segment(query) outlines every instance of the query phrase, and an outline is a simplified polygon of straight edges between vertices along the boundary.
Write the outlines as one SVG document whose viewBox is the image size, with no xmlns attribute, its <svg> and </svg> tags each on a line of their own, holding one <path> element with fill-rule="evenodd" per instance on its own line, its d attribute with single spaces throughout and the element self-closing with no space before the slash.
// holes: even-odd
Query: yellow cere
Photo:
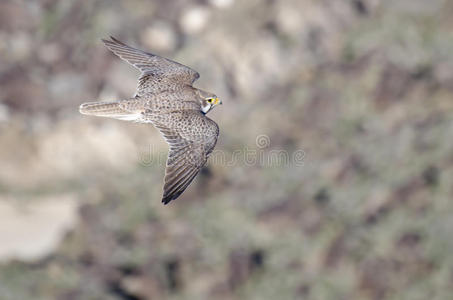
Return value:
<svg viewBox="0 0 453 300">
<path fill-rule="evenodd" d="M 219 98 L 215 98 L 214 100 L 214 104 L 217 105 L 219 104 Z"/>
</svg>

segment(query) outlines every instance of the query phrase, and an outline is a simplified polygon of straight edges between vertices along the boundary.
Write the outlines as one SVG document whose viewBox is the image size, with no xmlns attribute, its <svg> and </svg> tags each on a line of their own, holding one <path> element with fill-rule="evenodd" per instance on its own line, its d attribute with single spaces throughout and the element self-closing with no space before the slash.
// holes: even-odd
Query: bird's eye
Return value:
<svg viewBox="0 0 453 300">
<path fill-rule="evenodd" d="M 206 101 L 208 101 L 208 103 L 213 103 L 213 98 L 210 98 Z"/>
</svg>

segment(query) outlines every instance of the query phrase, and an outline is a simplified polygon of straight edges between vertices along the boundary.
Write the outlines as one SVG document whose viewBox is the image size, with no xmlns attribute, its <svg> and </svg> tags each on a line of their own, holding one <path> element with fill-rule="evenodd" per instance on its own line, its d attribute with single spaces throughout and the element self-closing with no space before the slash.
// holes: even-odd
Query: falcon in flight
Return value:
<svg viewBox="0 0 453 300">
<path fill-rule="evenodd" d="M 102 40 L 107 48 L 122 59 L 139 69 L 141 71 L 136 92 L 133 98 L 111 102 L 93 102 L 81 104 L 79 111 L 83 114 L 152 124 L 158 129 L 169 144 L 169 153 L 166 166 L 162 202 L 166 204 L 180 196 L 205 164 L 209 156 L 216 144 L 219 133 L 219 126 L 205 115 L 215 106 L 222 103 L 216 95 L 193 87 L 192 85 L 199 77 L 199 73 L 189 67 L 159 56 L 133 48 L 111 37 L 111 40 Z"/>
</svg>

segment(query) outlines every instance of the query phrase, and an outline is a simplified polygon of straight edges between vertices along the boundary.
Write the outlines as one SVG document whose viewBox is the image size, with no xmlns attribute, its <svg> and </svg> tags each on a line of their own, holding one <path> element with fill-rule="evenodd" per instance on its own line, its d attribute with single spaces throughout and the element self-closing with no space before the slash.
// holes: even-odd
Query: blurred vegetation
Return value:
<svg viewBox="0 0 453 300">
<path fill-rule="evenodd" d="M 453 2 L 438 0 L 338 0 L 316 1 L 309 0 L 107 1 L 8 0 L 0 2 L 0 200 L 16 208 L 37 207 L 48 198 L 75 199 L 77 220 L 70 230 L 62 230 L 55 248 L 43 257 L 31 260 L 0 258 L 0 300 L 44 299 L 130 299 L 451 299 L 453 288 L 453 138 Z M 178 200 L 165 207 L 160 202 L 166 145 L 156 130 L 147 125 L 79 116 L 78 104 L 92 100 L 109 100 L 130 97 L 135 91 L 137 72 L 105 49 L 99 39 L 111 35 L 142 49 L 173 58 L 198 70 L 202 76 L 195 86 L 217 93 L 225 104 L 209 114 L 222 128 L 217 150 L 229 160 L 241 152 L 234 164 L 212 162 Z M 286 150 L 292 160 L 283 164 L 247 163 L 243 154 L 248 149 L 268 157 L 272 151 Z M 40 239 L 40 234 L 9 237 L 0 228 L 0 253 L 8 238 Z M 265 134 L 271 143 L 263 148 L 256 144 L 256 137 Z M 293 161 L 296 151 L 304 151 L 303 164 Z M 27 224 L 38 230 L 45 223 Z"/>
</svg>

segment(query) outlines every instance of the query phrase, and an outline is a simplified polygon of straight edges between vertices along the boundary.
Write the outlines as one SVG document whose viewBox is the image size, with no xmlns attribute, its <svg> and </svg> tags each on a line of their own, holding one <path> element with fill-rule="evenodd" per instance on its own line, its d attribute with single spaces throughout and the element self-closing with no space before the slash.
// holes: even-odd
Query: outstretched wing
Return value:
<svg viewBox="0 0 453 300">
<path fill-rule="evenodd" d="M 170 147 L 166 168 L 164 183 L 164 189 L 162 201 L 165 204 L 179 197 L 199 172 L 206 162 L 216 143 L 219 132 L 218 125 L 213 121 L 197 111 L 184 111 L 180 112 L 173 112 L 152 117 L 152 122 L 160 131 L 168 143 Z"/>
<path fill-rule="evenodd" d="M 167 90 L 170 88 L 177 89 L 185 85 L 192 85 L 194 81 L 199 78 L 199 73 L 189 67 L 168 59 L 131 47 L 112 37 L 111 40 L 102 40 L 107 48 L 122 59 L 139 69 L 142 73 L 139 79 L 137 94 L 140 96 L 147 93 L 153 93 L 162 89 Z"/>
</svg>

